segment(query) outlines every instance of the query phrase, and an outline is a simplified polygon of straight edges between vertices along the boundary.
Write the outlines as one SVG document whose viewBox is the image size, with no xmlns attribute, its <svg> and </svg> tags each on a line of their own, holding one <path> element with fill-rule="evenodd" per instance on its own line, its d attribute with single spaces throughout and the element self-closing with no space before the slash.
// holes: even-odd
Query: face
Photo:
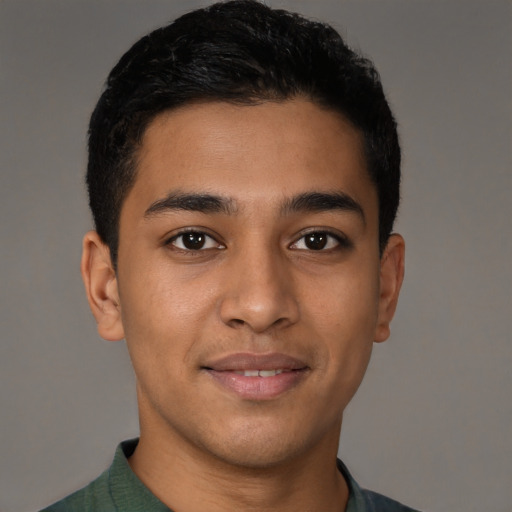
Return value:
<svg viewBox="0 0 512 512">
<path fill-rule="evenodd" d="M 121 210 L 118 274 L 110 280 L 104 296 L 112 299 L 111 331 L 99 329 L 107 339 L 125 337 L 137 378 L 142 430 L 165 439 L 171 437 L 188 446 L 233 464 L 256 468 L 276 464 L 316 449 L 321 444 L 337 445 L 343 410 L 358 388 L 368 363 L 373 341 L 384 339 L 389 319 L 390 286 L 383 286 L 382 260 L 379 256 L 377 192 L 367 176 L 361 136 L 343 117 L 303 100 L 245 106 L 211 103 L 190 106 L 158 116 L 147 128 L 139 155 L 136 181 Z"/>
</svg>

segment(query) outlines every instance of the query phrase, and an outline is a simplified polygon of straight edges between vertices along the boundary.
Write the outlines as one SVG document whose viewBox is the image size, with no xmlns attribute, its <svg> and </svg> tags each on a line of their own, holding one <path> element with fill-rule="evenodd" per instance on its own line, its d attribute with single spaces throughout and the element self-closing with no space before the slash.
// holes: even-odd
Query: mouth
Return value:
<svg viewBox="0 0 512 512">
<path fill-rule="evenodd" d="M 291 371 L 289 370 L 278 369 L 274 370 L 250 370 L 238 371 L 234 370 L 235 374 L 242 375 L 245 377 L 260 377 L 264 378 L 273 377 L 282 373 L 285 371 Z"/>
<path fill-rule="evenodd" d="M 274 399 L 298 386 L 309 372 L 310 368 L 305 362 L 285 354 L 278 353 L 264 354 L 240 353 L 229 355 L 210 362 L 201 367 L 223 390 L 242 399 L 260 401 Z"/>
</svg>

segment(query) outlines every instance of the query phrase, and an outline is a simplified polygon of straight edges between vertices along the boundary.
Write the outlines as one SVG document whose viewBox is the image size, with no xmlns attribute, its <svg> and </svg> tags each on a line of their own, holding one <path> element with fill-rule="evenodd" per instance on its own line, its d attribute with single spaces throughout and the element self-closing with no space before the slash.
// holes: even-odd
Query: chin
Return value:
<svg viewBox="0 0 512 512">
<path fill-rule="evenodd" d="M 295 447 L 288 447 L 278 442 L 275 443 L 276 446 L 269 446 L 267 442 L 264 448 L 258 443 L 253 443 L 244 445 L 240 443 L 237 447 L 233 447 L 229 451 L 224 449 L 221 453 L 216 454 L 219 460 L 233 467 L 243 470 L 258 470 L 269 469 L 281 466 L 292 461 L 301 452 Z"/>
<path fill-rule="evenodd" d="M 259 428 L 255 425 L 245 425 L 244 427 L 231 430 L 231 434 L 228 438 L 224 429 L 223 435 L 206 441 L 206 447 L 218 460 L 235 467 L 248 470 L 267 469 L 284 465 L 291 462 L 314 447 L 317 442 L 316 436 L 309 436 L 305 433 L 293 432 L 289 429 L 278 428 L 270 429 L 268 424 Z"/>
</svg>

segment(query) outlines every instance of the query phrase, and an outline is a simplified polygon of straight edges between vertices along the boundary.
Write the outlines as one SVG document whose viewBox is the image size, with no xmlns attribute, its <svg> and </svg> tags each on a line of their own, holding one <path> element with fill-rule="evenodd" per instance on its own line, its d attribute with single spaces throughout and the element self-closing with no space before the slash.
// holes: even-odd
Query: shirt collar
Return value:
<svg viewBox="0 0 512 512">
<path fill-rule="evenodd" d="M 339 470 L 342 474 L 345 479 L 349 488 L 349 497 L 346 508 L 345 512 L 367 512 L 366 501 L 364 495 L 360 487 L 354 479 L 350 473 L 347 468 L 340 459 L 337 459 L 337 466 Z"/>
<path fill-rule="evenodd" d="M 168 512 L 171 510 L 165 505 L 155 496 L 151 492 L 133 472 L 128 462 L 128 458 L 133 454 L 138 443 L 138 439 L 133 439 L 121 443 L 117 448 L 112 465 L 108 471 L 108 476 L 109 490 L 113 501 L 117 510 L 121 511 L 128 510 L 132 511 L 157 512 Z"/>
</svg>

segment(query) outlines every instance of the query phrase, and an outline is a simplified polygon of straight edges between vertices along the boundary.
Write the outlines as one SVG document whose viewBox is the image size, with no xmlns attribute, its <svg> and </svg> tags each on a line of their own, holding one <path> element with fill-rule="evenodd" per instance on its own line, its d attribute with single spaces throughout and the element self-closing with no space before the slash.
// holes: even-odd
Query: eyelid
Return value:
<svg viewBox="0 0 512 512">
<path fill-rule="evenodd" d="M 314 227 L 302 232 L 289 247 L 293 249 L 300 250 L 315 252 L 326 252 L 338 249 L 342 249 L 344 248 L 349 249 L 353 247 L 353 244 L 349 238 L 343 233 L 337 230 L 330 228 Z M 337 243 L 335 247 L 324 248 L 318 250 L 310 249 L 306 247 L 298 249 L 294 247 L 302 240 L 307 236 L 315 233 L 324 234 L 334 239 Z"/>
<path fill-rule="evenodd" d="M 164 241 L 164 245 L 169 246 L 173 246 L 175 250 L 180 251 L 193 253 L 195 252 L 199 252 L 211 249 L 224 249 L 227 247 L 223 243 L 218 240 L 219 237 L 210 233 L 205 228 L 197 227 L 185 227 L 187 228 L 182 228 L 170 236 L 167 236 Z M 197 249 L 189 249 L 185 247 L 177 247 L 174 243 L 176 240 L 189 233 L 194 233 L 202 235 L 209 239 L 214 240 L 216 247 L 209 247 Z"/>
</svg>

